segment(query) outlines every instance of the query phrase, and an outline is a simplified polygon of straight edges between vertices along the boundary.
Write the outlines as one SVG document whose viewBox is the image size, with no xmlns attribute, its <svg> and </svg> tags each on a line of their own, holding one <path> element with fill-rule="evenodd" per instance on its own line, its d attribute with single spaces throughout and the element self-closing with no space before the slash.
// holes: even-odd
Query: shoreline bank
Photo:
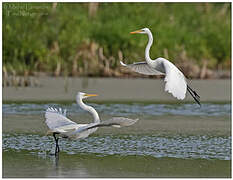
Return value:
<svg viewBox="0 0 233 180">
<path fill-rule="evenodd" d="M 178 100 L 169 93 L 164 91 L 164 81 L 161 79 L 136 79 L 128 78 L 130 79 L 112 78 L 76 78 L 68 77 L 70 78 L 58 77 L 38 77 L 36 81 L 40 82 L 38 87 L 3 87 L 3 102 L 17 102 L 22 101 L 24 102 L 29 101 L 37 102 L 46 101 L 46 102 L 50 101 L 54 102 L 61 101 L 75 101 L 75 96 L 78 91 L 98 94 L 99 96 L 90 100 L 98 102 L 106 101 L 129 102 L 143 102 L 166 103 L 180 103 L 195 102 L 188 93 L 183 101 Z M 201 102 L 231 102 L 231 79 L 226 79 L 222 80 L 194 80 L 188 81 L 189 85 L 196 91 L 198 92 L 201 97 Z"/>
</svg>

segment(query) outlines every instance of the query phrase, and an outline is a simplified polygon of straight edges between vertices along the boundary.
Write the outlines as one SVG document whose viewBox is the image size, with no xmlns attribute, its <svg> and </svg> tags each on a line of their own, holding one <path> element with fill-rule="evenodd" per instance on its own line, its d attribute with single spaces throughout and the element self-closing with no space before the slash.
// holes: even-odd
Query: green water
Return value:
<svg viewBox="0 0 233 180">
<path fill-rule="evenodd" d="M 55 157 L 42 154 L 39 155 L 31 154 L 27 151 L 16 152 L 14 151 L 8 151 L 3 153 L 3 173 L 3 177 L 230 177 L 231 174 L 230 161 L 218 160 L 192 159 L 166 158 L 156 158 L 149 156 L 129 156 L 111 155 L 103 157 L 93 154 L 81 154 L 69 155 L 65 153 L 60 153 L 58 160 Z"/>
</svg>

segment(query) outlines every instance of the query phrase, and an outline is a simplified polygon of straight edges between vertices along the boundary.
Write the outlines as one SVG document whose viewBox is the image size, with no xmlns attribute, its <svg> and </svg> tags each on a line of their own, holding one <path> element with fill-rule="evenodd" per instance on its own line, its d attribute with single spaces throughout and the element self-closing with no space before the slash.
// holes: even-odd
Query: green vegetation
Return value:
<svg viewBox="0 0 233 180">
<path fill-rule="evenodd" d="M 93 4 L 94 11 L 89 3 L 3 3 L 3 69 L 4 73 L 16 75 L 32 75 L 36 72 L 45 72 L 54 75 L 103 76 L 119 76 L 124 74 L 119 65 L 119 59 L 124 59 L 127 63 L 144 60 L 144 49 L 148 38 L 144 35 L 130 35 L 129 32 L 135 30 L 146 27 L 150 28 L 154 36 L 154 44 L 151 50 L 151 58 L 164 57 L 175 63 L 181 64 L 185 62 L 189 62 L 201 68 L 205 61 L 209 69 L 230 69 L 231 59 L 231 3 L 103 3 Z"/>
</svg>

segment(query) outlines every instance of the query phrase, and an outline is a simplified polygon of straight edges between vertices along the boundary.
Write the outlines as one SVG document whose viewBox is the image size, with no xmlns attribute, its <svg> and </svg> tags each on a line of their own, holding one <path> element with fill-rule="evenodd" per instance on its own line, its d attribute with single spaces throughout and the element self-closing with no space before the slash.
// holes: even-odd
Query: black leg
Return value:
<svg viewBox="0 0 233 180">
<path fill-rule="evenodd" d="M 56 143 L 56 153 L 59 153 L 60 151 L 59 145 L 58 142 L 58 138 L 57 136 Z"/>
<path fill-rule="evenodd" d="M 60 151 L 58 141 L 58 139 L 60 138 L 56 137 L 56 133 L 53 133 L 53 136 L 55 140 L 56 145 L 55 150 L 55 156 L 57 156 Z"/>
<path fill-rule="evenodd" d="M 56 156 L 59 152 L 58 137 L 57 136 L 56 141 L 56 145 L 55 154 Z"/>
<path fill-rule="evenodd" d="M 194 99 L 200 106 L 201 108 L 200 97 L 196 92 L 197 91 L 192 90 L 187 84 L 187 89 L 190 94 Z"/>
</svg>

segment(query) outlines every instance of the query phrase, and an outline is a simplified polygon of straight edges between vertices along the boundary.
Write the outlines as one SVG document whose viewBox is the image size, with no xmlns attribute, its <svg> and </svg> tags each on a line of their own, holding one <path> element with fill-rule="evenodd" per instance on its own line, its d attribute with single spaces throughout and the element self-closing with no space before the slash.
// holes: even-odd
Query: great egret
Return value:
<svg viewBox="0 0 233 180">
<path fill-rule="evenodd" d="M 153 42 L 153 37 L 151 31 L 147 28 L 143 28 L 143 29 L 132 32 L 130 33 L 133 34 L 139 33 L 142 34 L 147 34 L 149 39 L 148 43 L 145 50 L 145 59 L 146 61 L 134 63 L 128 65 L 120 61 L 121 65 L 122 65 L 136 72 L 147 75 L 165 75 L 165 91 L 167 91 L 172 94 L 176 98 L 181 100 L 185 98 L 186 92 L 187 89 L 188 91 L 197 103 L 201 106 L 200 101 L 200 96 L 193 90 L 187 85 L 186 79 L 182 72 L 172 63 L 166 59 L 160 57 L 154 60 L 151 59 L 149 55 L 150 48 Z"/>
<path fill-rule="evenodd" d="M 55 140 L 56 145 L 55 152 L 55 156 L 60 151 L 58 143 L 58 139 L 59 139 L 56 135 L 60 136 L 64 138 L 70 138 L 74 139 L 85 138 L 96 131 L 99 127 L 119 127 L 128 126 L 132 125 L 137 122 L 138 119 L 131 119 L 123 117 L 113 117 L 112 119 L 105 121 L 100 122 L 100 119 L 98 114 L 94 108 L 85 104 L 84 104 L 82 100 L 89 97 L 98 96 L 95 94 L 88 94 L 80 92 L 79 91 L 76 97 L 76 100 L 79 106 L 83 109 L 91 113 L 94 119 L 94 122 L 89 124 L 78 124 L 70 120 L 66 117 L 66 110 L 58 109 L 51 107 L 47 108 L 45 115 L 46 123 L 49 128 L 48 134 L 52 134 Z"/>
</svg>

